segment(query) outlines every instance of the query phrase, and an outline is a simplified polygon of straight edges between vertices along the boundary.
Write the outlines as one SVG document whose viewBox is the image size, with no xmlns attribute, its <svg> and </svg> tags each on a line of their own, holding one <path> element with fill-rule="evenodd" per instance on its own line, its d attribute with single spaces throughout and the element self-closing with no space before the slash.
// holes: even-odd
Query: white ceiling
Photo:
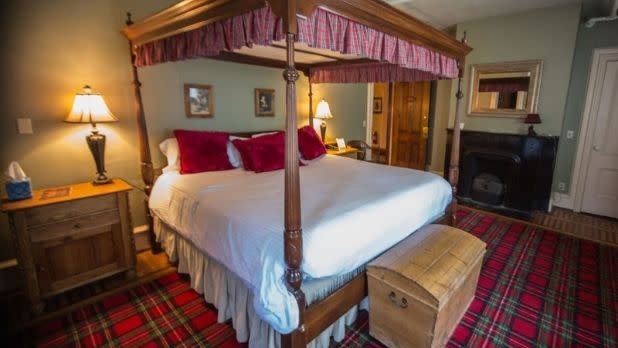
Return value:
<svg viewBox="0 0 618 348">
<path fill-rule="evenodd" d="M 594 0 L 383 0 L 387 3 L 413 16 L 418 19 L 441 29 L 460 23 L 475 19 L 528 11 L 529 10 L 585 2 Z"/>
</svg>

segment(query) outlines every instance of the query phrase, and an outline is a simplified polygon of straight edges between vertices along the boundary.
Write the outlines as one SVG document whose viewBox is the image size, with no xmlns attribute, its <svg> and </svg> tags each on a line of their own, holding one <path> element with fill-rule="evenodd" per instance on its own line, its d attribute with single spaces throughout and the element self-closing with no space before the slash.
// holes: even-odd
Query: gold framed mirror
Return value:
<svg viewBox="0 0 618 348">
<path fill-rule="evenodd" d="M 475 116 L 518 117 L 524 117 L 528 114 L 537 112 L 537 108 L 543 63 L 542 59 L 512 62 L 477 64 L 471 65 L 470 95 L 468 109 L 468 114 Z"/>
</svg>

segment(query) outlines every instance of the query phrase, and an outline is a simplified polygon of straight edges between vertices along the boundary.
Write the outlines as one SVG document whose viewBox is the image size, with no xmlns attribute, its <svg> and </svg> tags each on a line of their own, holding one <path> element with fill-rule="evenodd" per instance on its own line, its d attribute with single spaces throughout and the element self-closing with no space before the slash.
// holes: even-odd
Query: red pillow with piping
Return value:
<svg viewBox="0 0 618 348">
<path fill-rule="evenodd" d="M 239 152 L 241 156 L 245 169 L 260 172 L 274 170 L 283 168 L 285 141 L 284 132 L 278 132 L 246 140 L 233 140 L 232 142 Z"/>
<path fill-rule="evenodd" d="M 298 139 L 299 149 L 304 159 L 308 160 L 312 160 L 326 154 L 326 149 L 320 137 L 316 132 L 312 126 L 308 125 L 298 129 Z"/>
<path fill-rule="evenodd" d="M 227 142 L 230 134 L 223 132 L 197 131 L 182 130 L 175 130 L 174 134 L 178 142 L 180 155 L 180 173 L 184 174 L 234 169 L 227 154 Z"/>
</svg>

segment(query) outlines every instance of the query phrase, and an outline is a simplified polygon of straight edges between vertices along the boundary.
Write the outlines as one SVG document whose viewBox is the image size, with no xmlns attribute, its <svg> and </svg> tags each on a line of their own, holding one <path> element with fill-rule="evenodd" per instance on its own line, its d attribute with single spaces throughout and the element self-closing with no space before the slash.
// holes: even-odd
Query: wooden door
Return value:
<svg viewBox="0 0 618 348">
<path fill-rule="evenodd" d="M 397 166 L 406 167 L 415 169 L 424 170 L 425 166 L 428 131 L 429 105 L 430 95 L 430 81 L 421 81 L 423 82 L 405 83 L 395 83 L 393 103 L 392 148 L 391 164 Z"/>
<path fill-rule="evenodd" d="M 589 160 L 585 177 L 582 205 L 582 211 L 600 215 L 618 218 L 618 73 L 618 52 L 601 56 L 598 73 L 594 87 L 594 95 L 591 106 L 590 123 L 588 127 L 589 131 L 586 136 L 584 154 Z"/>
</svg>

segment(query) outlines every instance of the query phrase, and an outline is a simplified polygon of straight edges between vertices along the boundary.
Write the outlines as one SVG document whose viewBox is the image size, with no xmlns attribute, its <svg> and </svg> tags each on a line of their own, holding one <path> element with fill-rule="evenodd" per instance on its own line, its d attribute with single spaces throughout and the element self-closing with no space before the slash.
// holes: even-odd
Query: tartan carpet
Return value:
<svg viewBox="0 0 618 348">
<path fill-rule="evenodd" d="M 33 329 L 33 336 L 37 347 L 218 347 L 222 348 L 245 347 L 236 341 L 234 329 L 228 323 L 218 324 L 216 309 L 206 303 L 201 295 L 191 289 L 188 280 L 177 273 L 172 273 L 157 280 L 137 287 L 124 293 L 111 296 L 98 303 L 81 308 L 66 316 L 42 323 Z"/>
<path fill-rule="evenodd" d="M 618 341 L 618 249 L 579 239 L 519 222 L 461 208 L 458 214 L 460 228 L 473 234 L 487 243 L 487 250 L 474 300 L 448 343 L 447 347 L 531 347 L 617 347 Z M 49 321 L 34 328 L 33 335 L 38 347 L 82 346 L 137 346 L 156 347 L 165 346 L 242 347 L 236 342 L 234 332 L 230 325 L 216 323 L 216 310 L 204 302 L 201 296 L 191 290 L 187 281 L 177 274 L 171 274 L 127 292 L 109 297 L 100 302 L 77 310 L 67 316 Z M 369 336 L 368 313 L 363 311 L 356 322 L 348 328 L 345 339 L 336 347 L 383 347 Z"/>
</svg>

